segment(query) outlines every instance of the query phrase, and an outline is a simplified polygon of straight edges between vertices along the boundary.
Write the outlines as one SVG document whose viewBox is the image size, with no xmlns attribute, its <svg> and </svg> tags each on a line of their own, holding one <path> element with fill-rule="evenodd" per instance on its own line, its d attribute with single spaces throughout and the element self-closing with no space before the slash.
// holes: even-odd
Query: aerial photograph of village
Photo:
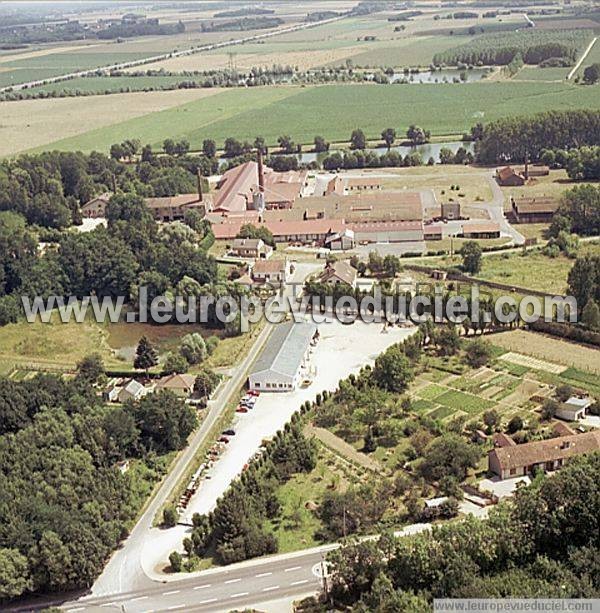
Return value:
<svg viewBox="0 0 600 613">
<path fill-rule="evenodd" d="M 600 611 L 600 1 L 592 0 L 0 0 L 0 611 L 60 613 L 245 612 L 278 613 L 418 613 L 454 611 Z"/>
</svg>

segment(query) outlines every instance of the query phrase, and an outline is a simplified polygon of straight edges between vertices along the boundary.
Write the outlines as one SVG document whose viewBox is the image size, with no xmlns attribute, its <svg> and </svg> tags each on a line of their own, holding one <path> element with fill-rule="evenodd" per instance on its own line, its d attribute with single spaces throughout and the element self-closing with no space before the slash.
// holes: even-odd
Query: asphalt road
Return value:
<svg viewBox="0 0 600 613">
<path fill-rule="evenodd" d="M 194 434 L 186 449 L 182 452 L 154 495 L 127 539 L 113 555 L 102 573 L 94 585 L 93 590 L 94 595 L 100 595 L 145 588 L 153 583 L 143 570 L 140 562 L 144 540 L 148 535 L 156 515 L 168 500 L 173 490 L 185 474 L 192 462 L 197 450 L 205 441 L 212 428 L 223 413 L 229 399 L 244 383 L 248 369 L 257 356 L 272 329 L 271 324 L 266 323 L 243 362 L 239 365 L 220 393 L 218 399 L 209 403 L 208 412 L 200 427 Z"/>
</svg>

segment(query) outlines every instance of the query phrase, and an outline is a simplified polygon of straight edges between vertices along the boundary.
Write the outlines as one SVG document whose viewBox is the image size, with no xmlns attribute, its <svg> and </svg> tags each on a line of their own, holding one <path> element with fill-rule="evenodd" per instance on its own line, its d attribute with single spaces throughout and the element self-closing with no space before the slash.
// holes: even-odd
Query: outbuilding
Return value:
<svg viewBox="0 0 600 613">
<path fill-rule="evenodd" d="M 301 382 L 304 374 L 308 368 L 311 347 L 318 337 L 317 326 L 310 322 L 285 322 L 277 325 L 271 334 L 260 356 L 252 368 L 248 381 L 250 390 L 280 392 L 293 391 Z"/>
</svg>

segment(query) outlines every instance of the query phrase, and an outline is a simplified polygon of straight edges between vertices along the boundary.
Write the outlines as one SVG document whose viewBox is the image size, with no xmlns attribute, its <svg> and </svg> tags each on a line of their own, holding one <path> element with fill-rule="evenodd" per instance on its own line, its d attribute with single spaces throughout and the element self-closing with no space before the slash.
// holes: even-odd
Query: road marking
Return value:
<svg viewBox="0 0 600 613">
<path fill-rule="evenodd" d="M 81 607 L 77 608 L 67 609 L 67 613 L 74 613 L 85 610 L 85 607 Z"/>
<path fill-rule="evenodd" d="M 133 598 L 129 601 L 131 602 L 135 602 L 148 599 L 148 596 L 141 596 L 139 597 Z"/>
<path fill-rule="evenodd" d="M 237 593 L 230 596 L 230 598 L 235 598 L 249 595 L 249 592 L 240 592 L 242 593 Z"/>
<path fill-rule="evenodd" d="M 277 586 L 273 586 L 265 588 L 261 591 L 265 592 L 275 590 L 280 588 L 280 586 L 278 584 Z"/>
<path fill-rule="evenodd" d="M 290 572 L 294 571 L 299 570 L 303 567 L 300 566 L 295 566 L 297 567 L 293 567 L 285 569 L 284 568 L 284 572 Z"/>
<path fill-rule="evenodd" d="M 168 607 L 167 611 L 168 610 L 175 610 L 183 608 L 187 605 L 183 604 L 180 604 L 182 605 L 176 605 Z"/>
<path fill-rule="evenodd" d="M 180 593 L 180 590 L 173 590 L 175 591 L 171 591 L 162 593 L 163 597 L 164 596 L 174 595 Z"/>
<path fill-rule="evenodd" d="M 205 600 L 199 602 L 198 604 L 205 604 L 212 603 L 217 601 L 217 598 L 213 598 Z"/>
<path fill-rule="evenodd" d="M 241 581 L 241 578 L 236 578 L 238 579 L 234 579 L 228 580 L 223 583 L 228 584 L 239 582 Z"/>
<path fill-rule="evenodd" d="M 304 584 L 309 582 L 307 581 L 309 580 L 306 579 L 297 581 L 291 583 L 292 586 Z"/>
<path fill-rule="evenodd" d="M 255 575 L 255 577 L 259 578 L 260 577 L 264 577 L 272 575 L 272 572 L 266 572 L 264 573 L 263 573 Z"/>
<path fill-rule="evenodd" d="M 211 584 L 205 584 L 205 585 L 194 587 L 193 590 L 198 590 L 207 588 L 211 587 Z"/>
<path fill-rule="evenodd" d="M 116 604 L 115 602 L 111 602 L 109 603 L 105 603 L 100 605 L 100 607 L 107 607 L 116 606 Z"/>
</svg>

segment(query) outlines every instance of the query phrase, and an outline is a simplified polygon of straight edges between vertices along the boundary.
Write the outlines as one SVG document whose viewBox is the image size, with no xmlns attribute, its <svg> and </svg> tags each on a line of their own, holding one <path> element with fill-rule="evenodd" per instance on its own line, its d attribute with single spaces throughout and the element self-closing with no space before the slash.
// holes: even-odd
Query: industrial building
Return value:
<svg viewBox="0 0 600 613">
<path fill-rule="evenodd" d="M 298 323 L 292 322 L 285 322 L 277 325 L 271 334 L 260 356 L 252 368 L 248 381 L 250 390 L 280 392 L 293 391 L 308 374 L 310 351 L 318 336 L 317 325 L 307 322 Z"/>
</svg>

